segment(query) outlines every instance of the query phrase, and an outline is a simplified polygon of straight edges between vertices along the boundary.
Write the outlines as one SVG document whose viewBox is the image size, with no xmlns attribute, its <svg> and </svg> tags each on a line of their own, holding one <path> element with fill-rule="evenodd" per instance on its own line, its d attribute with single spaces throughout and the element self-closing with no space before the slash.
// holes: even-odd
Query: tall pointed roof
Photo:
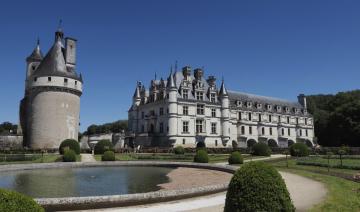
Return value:
<svg viewBox="0 0 360 212">
<path fill-rule="evenodd" d="M 219 93 L 220 96 L 228 96 L 228 93 L 224 83 L 224 79 L 222 79 L 222 81 Z"/>
<path fill-rule="evenodd" d="M 172 67 L 171 65 L 171 69 L 170 74 L 167 80 L 167 88 L 176 88 L 176 86 L 173 74 L 172 71 L 173 73 Z"/>
<path fill-rule="evenodd" d="M 60 76 L 72 78 L 76 79 L 81 81 L 80 77 L 77 75 L 74 69 L 69 69 L 66 67 L 65 58 L 63 53 L 62 36 L 62 32 L 57 31 L 55 37 L 56 37 L 55 41 L 53 45 L 44 58 L 40 64 L 38 68 L 34 73 L 34 76 L 38 77 L 43 76 Z"/>
<path fill-rule="evenodd" d="M 138 99 L 141 98 L 140 93 L 140 89 L 141 83 L 140 85 L 138 81 L 136 87 L 133 97 Z"/>
<path fill-rule="evenodd" d="M 28 56 L 26 60 L 29 62 L 32 61 L 41 61 L 43 58 L 42 51 L 41 53 L 39 38 L 37 41 L 37 44 L 30 56 Z"/>
</svg>

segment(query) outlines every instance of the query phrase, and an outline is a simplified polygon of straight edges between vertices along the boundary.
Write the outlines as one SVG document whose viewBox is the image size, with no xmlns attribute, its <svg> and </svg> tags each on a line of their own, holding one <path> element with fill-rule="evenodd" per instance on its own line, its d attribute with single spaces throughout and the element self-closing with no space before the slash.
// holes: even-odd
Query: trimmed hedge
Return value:
<svg viewBox="0 0 360 212">
<path fill-rule="evenodd" d="M 309 149 L 307 145 L 303 143 L 296 143 L 290 146 L 290 152 L 291 156 L 302 157 L 309 156 Z"/>
<path fill-rule="evenodd" d="M 113 144 L 109 141 L 111 140 L 103 139 L 105 140 L 101 140 L 95 145 L 94 149 L 94 153 L 97 154 L 104 154 L 105 151 L 114 151 L 113 146 Z"/>
<path fill-rule="evenodd" d="M 65 148 L 66 149 L 70 149 L 73 150 L 76 154 L 80 154 L 80 147 L 79 142 L 73 139 L 67 139 L 63 141 L 62 142 L 59 147 L 59 151 L 63 156 Z"/>
<path fill-rule="evenodd" d="M 207 152 L 204 150 L 198 150 L 196 153 L 196 154 L 194 158 L 194 162 L 201 163 L 208 163 L 209 159 Z"/>
<path fill-rule="evenodd" d="M 240 211 L 238 212 L 257 211 L 295 211 L 295 208 L 292 202 L 284 181 L 275 168 L 263 162 L 251 162 L 244 165 L 239 169 L 236 172 L 232 178 L 229 185 L 226 197 L 225 207 L 224 211 L 227 212 Z"/>
<path fill-rule="evenodd" d="M 72 150 L 72 149 L 69 149 L 65 150 L 65 152 L 63 156 L 63 162 L 76 162 L 76 155 L 75 151 Z"/>
<path fill-rule="evenodd" d="M 270 156 L 271 154 L 271 150 L 267 144 L 263 143 L 256 143 L 252 148 L 253 152 L 252 153 L 253 155 L 262 156 Z"/>
<path fill-rule="evenodd" d="M 174 149 L 174 154 L 181 155 L 185 154 L 185 149 L 181 146 L 176 146 Z"/>
<path fill-rule="evenodd" d="M 115 161 L 115 155 L 113 151 L 106 151 L 102 156 L 102 161 Z"/>
<path fill-rule="evenodd" d="M 5 211 L 32 212 L 44 212 L 45 210 L 37 203 L 30 197 L 27 196 L 16 192 L 3 189 L 0 189 L 0 211 Z"/>
<path fill-rule="evenodd" d="M 234 152 L 232 152 L 228 160 L 228 163 L 231 164 L 243 164 L 243 158 L 240 152 L 236 151 Z"/>
</svg>

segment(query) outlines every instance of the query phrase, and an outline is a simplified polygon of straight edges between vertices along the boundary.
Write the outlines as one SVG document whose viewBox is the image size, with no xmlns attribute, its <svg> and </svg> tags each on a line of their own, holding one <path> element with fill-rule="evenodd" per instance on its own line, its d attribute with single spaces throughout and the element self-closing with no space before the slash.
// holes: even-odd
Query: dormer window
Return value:
<svg viewBox="0 0 360 212">
<path fill-rule="evenodd" d="M 285 111 L 288 113 L 290 109 L 288 108 L 290 107 L 285 107 Z"/>
<path fill-rule="evenodd" d="M 211 93 L 210 96 L 210 101 L 214 103 L 216 102 L 216 97 L 215 93 Z"/>
<path fill-rule="evenodd" d="M 304 109 L 303 112 L 305 116 L 307 113 L 307 109 Z"/>
<path fill-rule="evenodd" d="M 281 107 L 280 106 L 276 106 L 277 112 L 281 112 Z"/>
<path fill-rule="evenodd" d="M 188 90 L 184 89 L 182 93 L 182 97 L 185 99 L 188 99 Z"/>
<path fill-rule="evenodd" d="M 269 111 L 272 109 L 272 106 L 269 104 L 268 103 L 267 108 Z"/>
<path fill-rule="evenodd" d="M 199 100 L 203 100 L 203 92 L 198 92 L 200 91 L 196 92 L 196 99 Z"/>
<path fill-rule="evenodd" d="M 249 109 L 252 105 L 252 103 L 251 102 L 247 102 L 247 106 Z"/>
<path fill-rule="evenodd" d="M 235 103 L 237 107 L 241 107 L 242 106 L 242 102 L 238 100 L 236 100 Z"/>
<path fill-rule="evenodd" d="M 257 105 L 257 109 L 261 109 L 262 105 L 263 104 L 258 103 Z"/>
</svg>

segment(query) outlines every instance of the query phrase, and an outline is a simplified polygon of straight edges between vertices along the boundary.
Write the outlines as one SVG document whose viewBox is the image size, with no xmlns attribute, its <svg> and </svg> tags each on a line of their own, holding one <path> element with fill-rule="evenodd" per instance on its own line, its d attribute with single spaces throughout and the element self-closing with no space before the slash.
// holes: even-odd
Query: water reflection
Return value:
<svg viewBox="0 0 360 212">
<path fill-rule="evenodd" d="M 60 197 L 83 196 L 125 194 L 146 192 L 158 190 L 157 184 L 168 182 L 168 177 L 165 175 L 170 172 L 173 168 L 153 167 L 90 167 L 88 168 L 74 168 L 30 170 L 9 172 L 0 173 L 0 187 L 18 191 L 36 198 L 45 197 Z"/>
</svg>

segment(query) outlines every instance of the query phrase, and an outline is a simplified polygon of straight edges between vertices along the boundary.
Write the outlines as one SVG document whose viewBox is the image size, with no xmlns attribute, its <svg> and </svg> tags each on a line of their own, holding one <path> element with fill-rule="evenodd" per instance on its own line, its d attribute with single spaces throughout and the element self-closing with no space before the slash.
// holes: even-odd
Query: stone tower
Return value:
<svg viewBox="0 0 360 212">
<path fill-rule="evenodd" d="M 169 113 L 168 111 L 169 116 L 168 125 L 169 130 L 168 131 L 169 140 L 171 143 L 176 141 L 177 131 L 177 89 L 172 71 L 171 69 L 171 72 L 169 76 L 167 81 L 168 97 L 168 107 Z"/>
<path fill-rule="evenodd" d="M 221 89 L 220 87 L 219 95 L 221 103 L 221 121 L 222 135 L 222 139 L 224 143 L 227 143 L 229 141 L 230 137 L 230 122 L 229 103 L 229 98 L 227 90 L 225 87 L 224 80 L 222 80 Z"/>
<path fill-rule="evenodd" d="M 26 59 L 27 65 L 25 85 L 25 95 L 20 104 L 20 123 L 24 137 L 24 145 L 32 149 L 57 149 L 62 141 L 66 139 L 78 139 L 79 123 L 80 99 L 83 81 L 81 75 L 76 74 L 76 39 L 69 38 L 65 38 L 61 28 L 55 32 L 55 40 L 53 45 L 44 58 L 42 55 L 39 42 L 30 56 Z"/>
</svg>

